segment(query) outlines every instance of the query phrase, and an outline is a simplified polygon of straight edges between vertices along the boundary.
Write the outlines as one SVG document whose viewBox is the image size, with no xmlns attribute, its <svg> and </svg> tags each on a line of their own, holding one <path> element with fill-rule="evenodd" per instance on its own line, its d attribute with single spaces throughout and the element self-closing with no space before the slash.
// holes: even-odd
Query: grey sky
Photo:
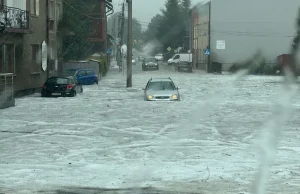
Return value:
<svg viewBox="0 0 300 194">
<path fill-rule="evenodd" d="M 160 13 L 160 9 L 164 7 L 165 1 L 166 0 L 132 0 L 133 2 L 133 17 L 134 17 L 140 21 L 144 29 L 145 28 L 146 28 L 152 17 L 156 15 L 158 13 Z M 125 0 L 113 0 L 115 13 L 121 11 L 121 3 Z M 194 5 L 202 1 L 200 0 L 190 0 L 192 1 L 192 5 Z"/>
</svg>

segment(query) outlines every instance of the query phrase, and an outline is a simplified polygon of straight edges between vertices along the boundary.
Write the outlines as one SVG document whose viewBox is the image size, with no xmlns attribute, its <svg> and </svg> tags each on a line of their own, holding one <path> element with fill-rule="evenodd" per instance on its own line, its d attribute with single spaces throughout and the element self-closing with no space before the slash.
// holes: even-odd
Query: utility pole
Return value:
<svg viewBox="0 0 300 194">
<path fill-rule="evenodd" d="M 120 26 L 118 35 L 119 41 L 120 39 L 119 45 L 122 46 L 123 42 L 124 27 L 125 13 L 124 14 L 125 10 L 125 6 L 123 2 L 122 7 L 122 11 L 119 17 L 119 22 Z M 122 64 L 122 60 L 121 47 L 120 47 L 117 49 L 118 63 L 119 68 L 123 66 Z"/>
<path fill-rule="evenodd" d="M 116 38 L 116 16 L 115 13 L 112 17 L 113 22 L 112 27 L 112 32 L 111 33 L 114 39 L 116 40 L 117 36 Z M 112 56 L 116 57 L 115 56 L 115 48 L 112 54 Z"/>
<path fill-rule="evenodd" d="M 132 0 L 127 0 L 128 6 L 128 29 L 127 46 L 127 80 L 126 87 L 132 87 Z"/>
</svg>

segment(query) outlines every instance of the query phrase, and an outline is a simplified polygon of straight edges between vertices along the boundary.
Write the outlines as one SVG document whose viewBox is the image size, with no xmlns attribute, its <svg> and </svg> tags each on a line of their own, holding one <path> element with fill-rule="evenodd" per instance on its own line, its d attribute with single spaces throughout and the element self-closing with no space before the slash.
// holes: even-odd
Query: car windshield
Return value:
<svg viewBox="0 0 300 194">
<path fill-rule="evenodd" d="M 180 62 L 181 65 L 190 65 L 192 63 L 185 61 Z"/>
<path fill-rule="evenodd" d="M 53 78 L 49 78 L 46 83 L 49 84 L 68 84 L 69 82 L 70 81 L 66 78 L 62 78 L 54 77 Z"/>
<path fill-rule="evenodd" d="M 144 61 L 149 62 L 156 62 L 156 59 L 154 58 L 146 58 L 146 60 Z"/>
<path fill-rule="evenodd" d="M 162 90 L 174 90 L 175 88 L 174 84 L 172 82 L 168 81 L 156 81 L 154 82 L 150 82 L 148 85 L 147 89 L 149 90 L 153 90 L 157 91 Z"/>
<path fill-rule="evenodd" d="M 72 76 L 75 75 L 76 71 L 77 70 L 71 69 L 67 70 L 63 72 L 64 75 L 68 75 Z"/>
</svg>

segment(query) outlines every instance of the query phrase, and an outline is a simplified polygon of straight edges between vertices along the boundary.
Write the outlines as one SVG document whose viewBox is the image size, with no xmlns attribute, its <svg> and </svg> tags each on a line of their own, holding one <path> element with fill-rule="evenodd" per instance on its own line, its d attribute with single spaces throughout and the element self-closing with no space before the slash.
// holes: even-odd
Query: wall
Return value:
<svg viewBox="0 0 300 194">
<path fill-rule="evenodd" d="M 23 35 L 23 60 L 21 64 L 18 64 L 20 67 L 15 80 L 16 82 L 16 86 L 15 90 L 22 90 L 30 88 L 34 88 L 41 87 L 46 78 L 46 72 L 42 71 L 41 64 L 36 65 L 32 63 L 32 46 L 33 44 L 41 46 L 42 42 L 46 40 L 46 1 L 39 1 L 39 15 L 34 15 L 30 14 L 30 33 Z"/>
<path fill-rule="evenodd" d="M 26 10 L 26 0 L 6 0 L 6 2 L 4 2 L 5 5 L 9 7 L 13 7 L 18 8 L 24 10 Z"/>
<path fill-rule="evenodd" d="M 212 0 L 211 5 L 211 48 L 212 60 L 223 63 L 224 70 L 228 69 L 231 64 L 238 61 L 244 60 L 250 57 L 260 48 L 267 59 L 267 62 L 276 62 L 276 56 L 284 53 L 288 53 L 295 33 L 295 23 L 298 9 L 300 5 L 300 0 L 288 0 L 290 1 L 277 0 Z M 226 40 L 226 50 L 216 50 L 216 40 Z"/>
</svg>

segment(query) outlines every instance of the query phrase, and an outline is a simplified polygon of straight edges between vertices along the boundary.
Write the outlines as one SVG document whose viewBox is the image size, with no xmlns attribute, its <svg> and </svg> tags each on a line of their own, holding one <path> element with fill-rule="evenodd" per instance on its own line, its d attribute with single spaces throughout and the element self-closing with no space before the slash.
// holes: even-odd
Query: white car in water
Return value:
<svg viewBox="0 0 300 194">
<path fill-rule="evenodd" d="M 156 60 L 158 61 L 162 61 L 163 59 L 163 54 L 157 54 L 155 57 Z"/>
<path fill-rule="evenodd" d="M 180 99 L 179 90 L 178 86 L 177 88 L 171 78 L 151 78 L 148 82 L 145 88 L 143 88 L 144 92 L 144 100 L 147 101 L 179 101 Z"/>
</svg>

